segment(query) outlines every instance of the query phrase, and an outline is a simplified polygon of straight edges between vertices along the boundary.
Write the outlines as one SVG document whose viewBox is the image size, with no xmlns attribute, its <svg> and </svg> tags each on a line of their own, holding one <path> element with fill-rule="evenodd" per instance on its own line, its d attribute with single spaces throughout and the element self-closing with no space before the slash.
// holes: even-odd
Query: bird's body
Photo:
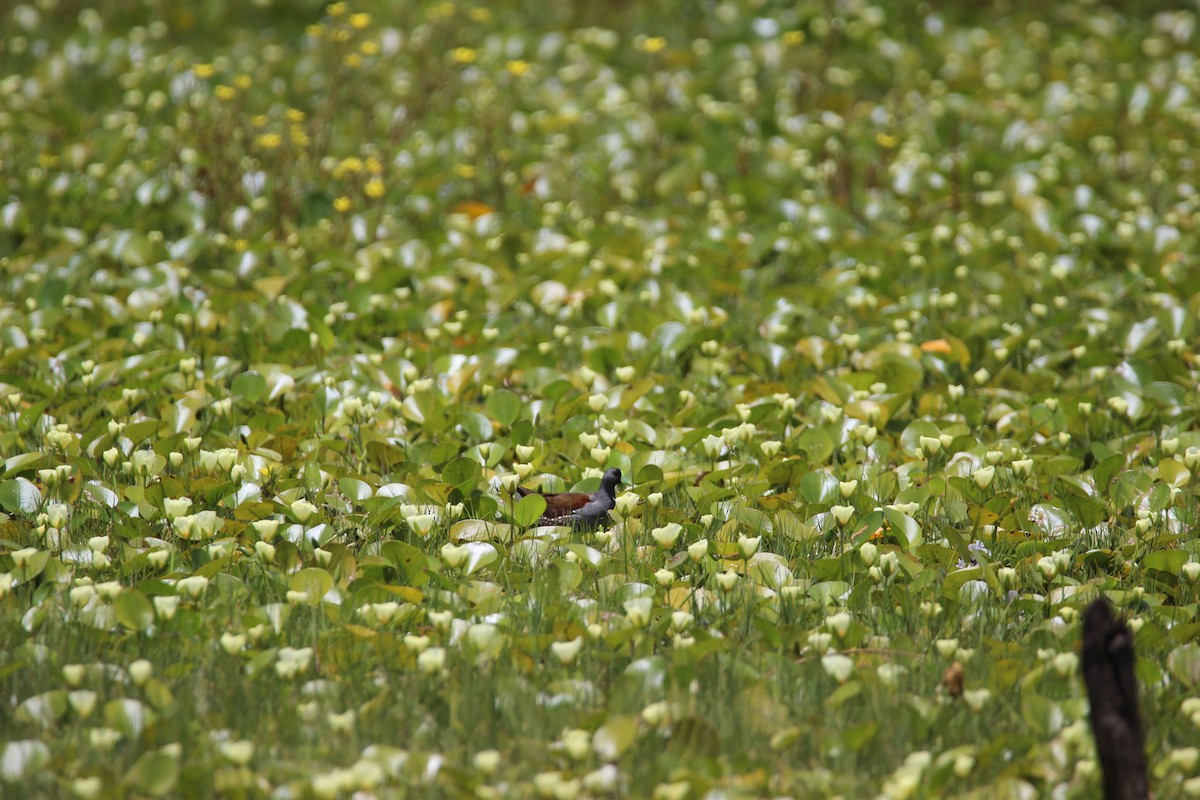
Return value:
<svg viewBox="0 0 1200 800">
<path fill-rule="evenodd" d="M 546 502 L 546 509 L 539 521 L 541 525 L 567 525 L 584 528 L 595 528 L 607 521 L 610 511 L 615 507 L 616 487 L 623 480 L 620 469 L 612 468 L 604 472 L 599 489 L 594 493 L 572 492 L 541 494 Z M 534 490 L 517 487 L 516 491 L 521 496 L 537 494 Z"/>
</svg>

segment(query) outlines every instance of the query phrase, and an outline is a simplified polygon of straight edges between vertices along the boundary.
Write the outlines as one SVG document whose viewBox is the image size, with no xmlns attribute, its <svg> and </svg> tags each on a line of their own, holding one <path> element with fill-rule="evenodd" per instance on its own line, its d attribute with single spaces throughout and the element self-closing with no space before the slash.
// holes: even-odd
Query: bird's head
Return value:
<svg viewBox="0 0 1200 800">
<path fill-rule="evenodd" d="M 601 487 L 609 493 L 614 493 L 617 486 L 622 483 L 622 473 L 620 469 L 616 468 L 607 469 L 601 479 Z"/>
</svg>

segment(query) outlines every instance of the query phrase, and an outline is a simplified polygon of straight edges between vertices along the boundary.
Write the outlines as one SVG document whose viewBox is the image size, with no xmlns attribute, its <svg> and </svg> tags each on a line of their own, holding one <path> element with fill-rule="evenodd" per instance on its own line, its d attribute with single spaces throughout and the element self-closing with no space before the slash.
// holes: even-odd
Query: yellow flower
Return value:
<svg viewBox="0 0 1200 800">
<path fill-rule="evenodd" d="M 350 198 L 343 196 L 336 198 L 333 202 L 333 206 L 336 211 L 344 213 L 350 210 L 352 204 Z"/>
<path fill-rule="evenodd" d="M 282 143 L 282 135 L 272 132 L 260 135 L 255 142 L 262 148 L 270 150 L 278 148 Z"/>
<path fill-rule="evenodd" d="M 455 169 L 456 174 L 460 177 L 468 179 L 474 177 L 476 171 L 474 166 L 466 164 L 460 164 Z"/>
<path fill-rule="evenodd" d="M 252 84 L 252 79 L 250 75 L 244 74 L 240 74 L 234 79 L 234 83 L 237 88 L 245 90 L 249 88 Z"/>
<path fill-rule="evenodd" d="M 248 247 L 248 240 L 241 238 L 235 239 L 232 243 L 232 247 L 235 251 L 240 252 L 244 252 Z"/>
<path fill-rule="evenodd" d="M 303 128 L 299 126 L 292 126 L 289 130 L 289 137 L 291 141 L 301 146 L 306 146 L 310 140 Z"/>
<path fill-rule="evenodd" d="M 340 178 L 348 174 L 354 174 L 362 171 L 363 163 L 359 158 L 351 156 L 344 159 L 334 168 L 333 172 L 335 177 Z"/>
<path fill-rule="evenodd" d="M 645 52 L 652 54 L 662 51 L 666 46 L 666 40 L 662 37 L 648 37 L 642 42 L 641 47 Z"/>
<path fill-rule="evenodd" d="M 293 108 L 289 108 L 286 112 L 286 117 L 290 123 L 299 123 L 304 121 L 306 117 L 305 113 L 301 110 Z"/>
<path fill-rule="evenodd" d="M 455 63 L 464 64 L 474 63 L 476 59 L 477 55 L 474 49 L 466 47 L 459 47 L 452 51 L 452 58 Z"/>
<path fill-rule="evenodd" d="M 530 68 L 530 64 L 523 60 L 509 60 L 506 65 L 506 70 L 511 74 L 518 77 L 526 74 Z"/>
<path fill-rule="evenodd" d="M 368 172 L 375 175 L 381 174 L 382 170 L 382 164 L 376 157 L 370 157 L 365 161 L 365 166 Z"/>
<path fill-rule="evenodd" d="M 452 16 L 455 12 L 455 8 L 453 3 L 447 0 L 431 7 L 426 13 L 427 18 L 432 20 Z"/>
<path fill-rule="evenodd" d="M 481 7 L 477 7 L 472 9 L 469 13 L 472 20 L 476 22 L 484 23 L 490 20 L 492 15 L 489 9 Z"/>
<path fill-rule="evenodd" d="M 344 65 L 352 69 L 359 67 L 362 63 L 362 59 L 360 55 L 356 53 L 348 53 L 343 60 Z"/>
<path fill-rule="evenodd" d="M 324 29 L 322 25 L 318 24 L 312 24 L 306 27 L 306 33 L 313 38 L 321 38 L 324 34 Z"/>
<path fill-rule="evenodd" d="M 334 32 L 334 40 L 340 43 L 346 42 L 350 40 L 353 34 L 349 30 L 343 29 L 339 29 Z"/>
<path fill-rule="evenodd" d="M 335 17 L 340 16 L 346 12 L 347 8 L 347 4 L 344 2 L 336 2 L 326 6 L 326 12 L 331 16 Z"/>
<path fill-rule="evenodd" d="M 786 32 L 783 36 L 783 42 L 788 45 L 792 46 L 800 44 L 805 41 L 806 37 L 804 31 L 794 30 Z"/>
<path fill-rule="evenodd" d="M 197 78 L 204 79 L 211 77 L 214 74 L 215 70 L 212 64 L 205 63 L 192 66 L 192 72 Z"/>
<path fill-rule="evenodd" d="M 364 29 L 370 24 L 371 18 L 370 14 L 360 12 L 353 14 L 349 17 L 349 24 L 356 29 Z"/>
<path fill-rule="evenodd" d="M 362 55 L 371 56 L 378 54 L 380 50 L 380 46 L 378 42 L 374 41 L 364 41 L 359 48 Z"/>
<path fill-rule="evenodd" d="M 378 199 L 383 196 L 385 189 L 383 181 L 379 178 L 373 178 L 364 186 L 364 191 L 367 196 L 373 199 Z"/>
<path fill-rule="evenodd" d="M 876 134 L 876 142 L 882 147 L 890 149 L 895 147 L 898 143 L 898 138 L 893 135 L 881 132 Z"/>
<path fill-rule="evenodd" d="M 223 84 L 217 86 L 214 91 L 216 96 L 219 100 L 225 101 L 232 100 L 236 95 L 236 91 L 233 87 Z"/>
<path fill-rule="evenodd" d="M 251 120 L 253 125 L 256 127 L 263 127 L 267 125 L 269 121 L 268 115 L 254 115 Z"/>
</svg>

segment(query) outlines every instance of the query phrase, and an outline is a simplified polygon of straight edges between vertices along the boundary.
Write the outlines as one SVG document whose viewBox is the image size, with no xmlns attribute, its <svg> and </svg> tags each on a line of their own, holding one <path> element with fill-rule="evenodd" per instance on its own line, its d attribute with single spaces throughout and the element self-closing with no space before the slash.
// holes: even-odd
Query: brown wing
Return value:
<svg viewBox="0 0 1200 800">
<path fill-rule="evenodd" d="M 590 501 L 591 497 L 588 493 L 558 493 L 542 495 L 546 501 L 546 510 L 543 515 L 544 518 L 550 519 L 563 517 L 585 506 Z"/>
</svg>

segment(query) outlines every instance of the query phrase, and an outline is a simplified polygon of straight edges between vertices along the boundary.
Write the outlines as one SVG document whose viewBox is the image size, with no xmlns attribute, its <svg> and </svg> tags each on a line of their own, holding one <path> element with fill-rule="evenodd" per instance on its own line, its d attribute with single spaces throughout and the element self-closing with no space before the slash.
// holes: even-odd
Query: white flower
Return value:
<svg viewBox="0 0 1200 800">
<path fill-rule="evenodd" d="M 688 546 L 687 550 L 689 558 L 694 562 L 699 562 L 708 554 L 708 541 L 705 537 Z"/>
<path fill-rule="evenodd" d="M 497 751 L 493 749 L 487 749 L 479 752 L 475 754 L 472 760 L 473 765 L 477 770 L 486 775 L 489 775 L 495 772 L 502 762 L 502 755 Z"/>
<path fill-rule="evenodd" d="M 1037 567 L 1048 581 L 1052 579 L 1058 574 L 1058 568 L 1053 558 L 1046 556 L 1042 556 L 1037 562 Z"/>
<path fill-rule="evenodd" d="M 988 466 L 975 470 L 972 474 L 973 479 L 980 488 L 987 488 L 995 477 L 996 470 L 995 466 Z"/>
<path fill-rule="evenodd" d="M 727 570 L 716 574 L 716 578 L 719 589 L 726 592 L 731 591 L 738 581 L 740 576 L 737 572 L 731 570 Z"/>
<path fill-rule="evenodd" d="M 989 689 L 985 688 L 971 690 L 967 690 L 963 692 L 963 699 L 972 711 L 978 712 L 991 700 L 991 693 Z"/>
<path fill-rule="evenodd" d="M 451 543 L 447 543 L 441 548 L 440 552 L 442 560 L 451 568 L 456 568 L 465 562 L 469 554 L 468 548 Z"/>
<path fill-rule="evenodd" d="M 935 641 L 935 648 L 941 656 L 947 658 L 954 654 L 958 648 L 959 642 L 957 638 L 949 638 L 945 639 L 939 639 Z"/>
<path fill-rule="evenodd" d="M 244 766 L 252 759 L 255 748 L 254 743 L 248 740 L 237 740 L 233 741 L 224 741 L 219 744 L 218 748 L 223 757 L 232 763 L 238 766 Z"/>
<path fill-rule="evenodd" d="M 31 547 L 15 550 L 9 554 L 15 566 L 22 568 L 29 564 L 33 557 L 39 552 L 37 548 Z"/>
<path fill-rule="evenodd" d="M 417 514 L 409 517 L 406 521 L 415 534 L 423 537 L 427 536 L 432 529 L 437 520 L 436 516 L 432 514 Z"/>
<path fill-rule="evenodd" d="M 653 606 L 653 598 L 645 597 L 640 598 L 633 598 L 625 601 L 623 605 L 626 612 L 626 616 L 630 623 L 635 627 L 644 627 L 649 624 L 650 619 Z"/>
<path fill-rule="evenodd" d="M 188 497 L 166 499 L 163 501 L 165 514 L 167 518 L 172 520 L 187 513 L 192 504 L 192 500 Z"/>
<path fill-rule="evenodd" d="M 1018 582 L 1018 574 L 1016 569 L 1011 567 L 1000 567 L 996 572 L 998 581 L 1003 589 L 1010 589 L 1016 586 Z"/>
<path fill-rule="evenodd" d="M 129 675 L 135 685 L 140 686 L 144 684 L 153 673 L 153 665 L 149 660 L 143 659 L 138 659 L 131 663 L 128 668 Z"/>
<path fill-rule="evenodd" d="M 740 553 L 743 559 L 749 559 L 758 551 L 762 536 L 756 537 L 739 536 L 737 544 Z"/>
<path fill-rule="evenodd" d="M 682 526 L 678 523 L 673 522 L 663 526 L 652 529 L 651 534 L 652 538 L 664 549 L 672 547 L 676 542 L 682 531 Z"/>
<path fill-rule="evenodd" d="M 221 635 L 219 641 L 222 649 L 229 655 L 233 655 L 240 651 L 245 645 L 247 641 L 247 637 L 243 634 L 238 634 L 228 631 Z"/>
<path fill-rule="evenodd" d="M 638 504 L 639 496 L 631 492 L 626 492 L 615 499 L 615 513 L 619 516 L 627 516 L 634 511 Z"/>
<path fill-rule="evenodd" d="M 318 507 L 307 499 L 301 498 L 291 503 L 290 509 L 293 516 L 300 524 L 306 524 L 318 511 Z"/>
<path fill-rule="evenodd" d="M 550 650 L 553 656 L 562 664 L 568 665 L 574 662 L 581 651 L 583 646 L 583 637 L 577 637 L 568 641 L 558 641 L 551 643 Z"/>
<path fill-rule="evenodd" d="M 671 613 L 671 626 L 677 633 L 689 629 L 694 622 L 694 616 L 689 612 L 677 610 Z"/>
<path fill-rule="evenodd" d="M 840 638 L 845 638 L 853 618 L 848 612 L 842 611 L 826 617 L 825 625 Z"/>
<path fill-rule="evenodd" d="M 178 608 L 180 598 L 175 595 L 160 595 L 153 598 L 153 603 L 156 613 L 160 618 L 169 620 L 173 618 Z"/>
<path fill-rule="evenodd" d="M 194 575 L 179 580 L 176 584 L 176 588 L 189 597 L 196 598 L 203 592 L 209 583 L 209 577 Z"/>
<path fill-rule="evenodd" d="M 829 653 L 821 657 L 822 667 L 830 677 L 834 678 L 839 684 L 844 684 L 849 678 L 854 668 L 854 664 L 852 659 L 844 654 L 836 653 Z"/>
<path fill-rule="evenodd" d="M 840 526 L 845 526 L 852 518 L 855 510 L 853 506 L 843 505 L 833 505 L 830 509 L 831 514 Z"/>
<path fill-rule="evenodd" d="M 420 653 L 417 660 L 419 670 L 425 674 L 432 674 L 441 672 L 445 666 L 446 658 L 446 653 L 443 647 L 433 647 L 427 649 Z"/>
<path fill-rule="evenodd" d="M 889 688 L 895 688 L 901 676 L 907 672 L 906 668 L 902 665 L 891 663 L 885 663 L 876 668 L 876 672 L 881 682 Z"/>
</svg>

